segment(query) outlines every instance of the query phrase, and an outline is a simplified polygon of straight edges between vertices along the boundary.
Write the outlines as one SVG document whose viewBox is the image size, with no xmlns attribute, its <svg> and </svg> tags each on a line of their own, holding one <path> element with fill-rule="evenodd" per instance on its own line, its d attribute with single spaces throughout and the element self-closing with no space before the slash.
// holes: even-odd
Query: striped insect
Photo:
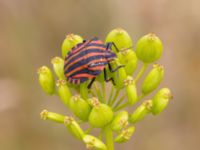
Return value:
<svg viewBox="0 0 200 150">
<path fill-rule="evenodd" d="M 105 44 L 100 40 L 98 38 L 94 38 L 90 40 L 84 40 L 83 42 L 78 44 L 69 51 L 65 58 L 65 63 L 64 68 L 65 76 L 70 83 L 75 84 L 79 84 L 91 79 L 91 81 L 88 85 L 88 88 L 90 88 L 96 77 L 103 71 L 104 71 L 104 78 L 106 82 L 112 80 L 114 84 L 113 78 L 107 79 L 106 70 L 105 68 L 107 64 L 110 71 L 110 72 L 114 72 L 123 66 L 119 66 L 113 70 L 109 62 L 116 58 L 116 54 L 110 50 L 112 45 L 118 50 L 115 44 L 113 43 L 109 43 Z"/>
</svg>

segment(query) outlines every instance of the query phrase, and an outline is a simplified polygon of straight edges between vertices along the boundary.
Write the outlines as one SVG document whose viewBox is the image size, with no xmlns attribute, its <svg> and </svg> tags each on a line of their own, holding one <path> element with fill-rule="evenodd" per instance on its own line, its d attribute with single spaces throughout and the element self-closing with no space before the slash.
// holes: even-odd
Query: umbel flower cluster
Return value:
<svg viewBox="0 0 200 150">
<path fill-rule="evenodd" d="M 65 125 L 69 133 L 82 142 L 90 149 L 105 150 L 114 150 L 114 143 L 120 143 L 127 142 L 133 134 L 135 130 L 135 125 L 149 114 L 158 115 L 165 109 L 172 96 L 170 90 L 165 87 L 158 89 L 150 99 L 143 101 L 141 100 L 158 88 L 164 76 L 164 70 L 163 66 L 154 63 L 161 58 L 163 47 L 161 40 L 156 35 L 151 33 L 144 36 L 139 39 L 134 48 L 133 47 L 132 39 L 126 31 L 120 28 L 118 28 L 109 32 L 105 40 L 105 44 L 109 42 L 113 42 L 119 50 L 118 52 L 114 46 L 111 47 L 112 51 L 116 54 L 116 58 L 110 62 L 110 63 L 113 68 L 122 65 L 125 67 L 120 67 L 117 71 L 113 72 L 109 71 L 108 66 L 105 66 L 108 74 L 108 77 L 113 79 L 113 82 L 105 82 L 103 70 L 97 77 L 91 88 L 87 87 L 90 82 L 90 79 L 78 85 L 72 84 L 68 82 L 64 74 L 64 60 L 70 50 L 79 43 L 83 43 L 83 39 L 80 35 L 71 34 L 67 35 L 62 44 L 62 56 L 53 58 L 51 62 L 53 71 L 46 66 L 43 66 L 38 69 L 38 76 L 39 82 L 44 92 L 48 95 L 54 95 L 58 96 L 65 106 L 71 111 L 73 115 L 64 115 L 53 112 L 47 110 L 43 110 L 40 115 L 43 120 L 48 120 Z M 95 128 L 99 128 L 99 134 L 94 136 L 92 130 Z M 144 80 L 138 86 L 138 82 L 142 75 L 144 75 Z M 151 66 L 151 70 L 145 74 L 145 70 Z M 141 63 L 141 69 L 137 68 L 139 63 Z M 135 109 L 133 109 L 135 104 L 139 106 Z M 126 111 L 127 106 L 131 112 Z M 80 127 L 84 124 L 84 128 Z"/>
</svg>

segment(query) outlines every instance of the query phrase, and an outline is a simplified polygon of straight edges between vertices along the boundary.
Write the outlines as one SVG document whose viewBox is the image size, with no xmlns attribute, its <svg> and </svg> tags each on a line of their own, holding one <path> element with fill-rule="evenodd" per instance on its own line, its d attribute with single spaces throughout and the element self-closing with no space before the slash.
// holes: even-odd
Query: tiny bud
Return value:
<svg viewBox="0 0 200 150">
<path fill-rule="evenodd" d="M 67 107 L 68 105 L 69 99 L 70 99 L 72 95 L 70 89 L 68 88 L 66 80 L 58 80 L 56 84 L 58 88 L 58 94 L 60 98 Z"/>
<path fill-rule="evenodd" d="M 129 75 L 131 76 L 134 72 L 137 66 L 137 57 L 135 53 L 132 49 L 126 49 L 128 50 L 121 51 L 117 54 L 118 56 L 118 58 L 121 64 L 125 65 L 125 69 L 128 76 Z"/>
<path fill-rule="evenodd" d="M 118 112 L 115 116 L 111 124 L 111 127 L 113 131 L 119 131 L 124 128 L 128 125 L 128 116 L 129 118 L 128 113 L 127 111 L 120 111 L 122 112 Z"/>
<path fill-rule="evenodd" d="M 152 108 L 152 100 L 147 100 L 149 101 L 146 101 L 135 110 L 130 116 L 130 121 L 131 123 L 135 123 L 143 119 L 146 115 L 150 113 Z"/>
<path fill-rule="evenodd" d="M 163 66 L 157 65 L 159 64 L 155 64 L 154 63 L 153 68 L 148 74 L 145 78 L 142 84 L 142 92 L 145 96 L 146 95 L 150 93 L 155 89 L 158 87 L 164 76 L 164 71 Z"/>
<path fill-rule="evenodd" d="M 75 46 L 79 43 L 82 43 L 83 42 L 83 38 L 81 36 L 73 34 L 68 34 L 64 40 L 62 44 L 62 57 L 65 58 L 66 54 Z"/>
<path fill-rule="evenodd" d="M 91 135 L 84 135 L 83 138 L 83 142 L 87 145 L 85 146 L 89 149 L 95 148 L 93 149 L 102 150 L 107 150 L 107 147 L 106 146 L 102 141 L 95 137 Z"/>
<path fill-rule="evenodd" d="M 131 76 L 127 76 L 126 80 L 124 80 L 124 83 L 126 87 L 125 86 L 126 90 L 126 91 L 128 99 L 128 103 L 132 105 L 136 103 L 137 101 L 137 91 L 135 83 L 132 77 Z"/>
<path fill-rule="evenodd" d="M 69 102 L 69 106 L 72 111 L 74 114 L 75 115 L 80 119 L 83 121 L 87 121 L 90 113 L 91 109 L 90 105 L 87 103 L 89 102 L 87 102 L 78 95 L 71 97 L 70 101 Z"/>
<path fill-rule="evenodd" d="M 83 136 L 84 136 L 84 132 L 83 131 L 77 122 L 71 117 L 66 116 L 64 120 L 64 123 L 70 133 L 76 138 L 82 140 Z"/>
<path fill-rule="evenodd" d="M 116 72 L 112 73 L 112 74 L 115 84 L 116 88 L 119 89 L 123 88 L 124 86 L 124 80 L 125 80 L 127 76 L 126 71 L 124 67 L 119 68 Z M 113 60 L 115 61 L 110 62 L 113 69 L 114 68 L 115 68 L 122 65 L 119 61 L 118 59 Z"/>
<path fill-rule="evenodd" d="M 120 143 L 122 143 L 128 141 L 131 137 L 135 131 L 135 127 L 133 126 L 130 127 L 124 130 L 115 138 L 115 142 Z"/>
<path fill-rule="evenodd" d="M 53 66 L 54 71 L 59 79 L 65 79 L 64 72 L 64 60 L 62 58 L 58 57 L 54 57 L 51 61 L 51 62 Z"/>
<path fill-rule="evenodd" d="M 149 33 L 151 34 L 148 34 L 139 39 L 139 40 L 136 45 L 136 53 L 138 58 L 145 63 L 151 63 L 156 61 L 161 57 L 163 49 L 163 46 L 161 41 L 155 34 Z"/>
<path fill-rule="evenodd" d="M 105 41 L 106 41 L 106 43 L 112 42 L 116 45 L 119 50 L 122 50 L 132 47 L 132 40 L 128 33 L 123 29 L 121 28 L 117 28 L 112 30 L 108 33 L 108 34 Z M 115 52 L 117 52 L 115 48 L 113 47 L 115 46 L 112 46 L 112 50 Z"/>
<path fill-rule="evenodd" d="M 45 120 L 49 120 L 59 123 L 64 123 L 64 116 L 63 115 L 52 112 L 48 112 L 47 110 L 44 110 L 40 113 L 41 119 Z"/>
<path fill-rule="evenodd" d="M 153 98 L 153 103 L 152 112 L 155 116 L 156 115 L 160 113 L 165 109 L 168 104 L 169 101 L 172 97 L 172 95 L 169 89 L 167 88 L 163 88 L 161 89 L 157 92 Z"/>
<path fill-rule="evenodd" d="M 113 112 L 112 110 L 108 105 L 99 103 L 99 101 L 94 101 L 93 99 L 93 102 L 91 102 L 93 106 L 91 113 L 90 111 L 89 120 L 90 124 L 94 127 L 99 127 L 99 128 L 103 127 L 112 121 L 113 117 Z"/>
<path fill-rule="evenodd" d="M 39 78 L 39 82 L 42 88 L 45 93 L 51 95 L 55 93 L 55 83 L 52 72 L 51 71 L 48 67 L 44 66 L 43 66 L 39 68 L 38 71 Z"/>
</svg>

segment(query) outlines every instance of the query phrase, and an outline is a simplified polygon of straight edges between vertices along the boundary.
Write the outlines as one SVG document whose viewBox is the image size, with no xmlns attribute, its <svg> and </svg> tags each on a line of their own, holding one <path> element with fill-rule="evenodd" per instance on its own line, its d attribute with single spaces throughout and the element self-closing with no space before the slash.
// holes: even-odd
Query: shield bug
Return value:
<svg viewBox="0 0 200 150">
<path fill-rule="evenodd" d="M 106 82 L 107 82 L 114 79 L 111 79 L 113 78 L 107 79 L 106 70 L 105 68 L 107 64 L 110 71 L 110 72 L 114 72 L 120 68 L 120 67 L 124 67 L 122 65 L 117 67 L 113 70 L 109 62 L 113 60 L 117 57 L 115 53 L 111 51 L 111 47 L 112 45 L 118 50 L 115 44 L 111 42 L 106 44 L 105 44 L 100 40 L 98 38 L 94 38 L 90 40 L 85 40 L 81 43 L 78 44 L 69 51 L 65 58 L 64 73 L 69 83 L 75 84 L 79 84 L 91 79 L 91 81 L 88 86 L 88 88 L 90 88 L 96 77 L 103 71 L 104 71 L 104 78 Z"/>
</svg>

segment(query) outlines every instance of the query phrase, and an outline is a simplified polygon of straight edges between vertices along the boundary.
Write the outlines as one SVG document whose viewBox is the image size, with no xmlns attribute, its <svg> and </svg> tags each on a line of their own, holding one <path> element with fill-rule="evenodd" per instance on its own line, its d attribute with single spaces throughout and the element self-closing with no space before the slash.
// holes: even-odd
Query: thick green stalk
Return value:
<svg viewBox="0 0 200 150">
<path fill-rule="evenodd" d="M 106 139 L 107 150 L 114 150 L 114 144 L 113 137 L 112 128 L 111 130 L 110 126 L 106 126 L 104 130 L 104 132 Z"/>
<path fill-rule="evenodd" d="M 115 93 L 115 95 L 113 99 L 114 100 L 111 100 L 110 106 L 112 106 L 115 102 L 120 92 L 120 89 L 117 89 Z"/>
<path fill-rule="evenodd" d="M 112 86 L 109 97 L 107 104 L 110 105 L 114 92 L 115 89 L 114 86 Z"/>
</svg>

